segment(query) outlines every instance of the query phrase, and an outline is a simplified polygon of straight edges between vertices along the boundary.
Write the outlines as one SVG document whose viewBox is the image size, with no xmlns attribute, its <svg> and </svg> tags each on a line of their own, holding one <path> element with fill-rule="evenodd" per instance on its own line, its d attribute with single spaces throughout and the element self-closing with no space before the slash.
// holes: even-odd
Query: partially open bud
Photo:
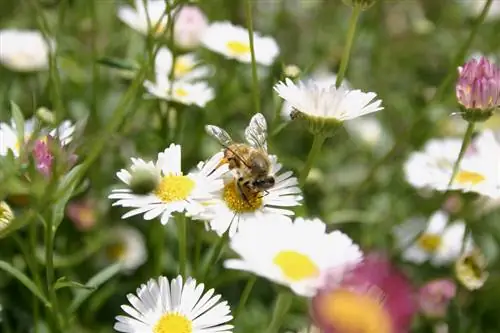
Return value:
<svg viewBox="0 0 500 333">
<path fill-rule="evenodd" d="M 353 7 L 357 6 L 362 9 L 360 10 L 365 10 L 373 6 L 376 1 L 377 0 L 343 0 L 344 3 L 349 6 Z"/>
<path fill-rule="evenodd" d="M 442 318 L 446 316 L 449 303 L 456 296 L 456 284 L 450 279 L 437 279 L 427 283 L 422 287 L 420 289 L 418 293 L 418 298 L 420 310 L 425 316 L 432 318 Z"/>
<path fill-rule="evenodd" d="M 8 226 L 14 218 L 14 214 L 12 210 L 9 205 L 6 202 L 2 201 L 0 203 L 0 231 L 8 227 Z"/>
<path fill-rule="evenodd" d="M 492 113 L 500 106 L 500 68 L 490 61 L 485 56 L 478 59 L 474 58 L 470 60 L 462 67 L 458 67 L 459 77 L 456 86 L 456 94 L 458 102 L 462 105 L 464 111 L 462 115 L 465 120 L 470 121 L 484 121 L 491 117 Z"/>
<path fill-rule="evenodd" d="M 199 45 L 201 37 L 207 28 L 208 26 L 208 21 L 204 13 L 196 6 L 191 6 L 187 5 L 182 7 L 176 16 L 174 27 L 174 41 L 177 46 L 183 49 L 193 49 Z"/>
<path fill-rule="evenodd" d="M 130 188 L 133 193 L 140 195 L 144 195 L 149 193 L 156 189 L 161 179 L 158 173 L 155 169 L 146 165 L 143 167 L 136 167 L 131 170 L 130 175 L 131 173 Z"/>
<path fill-rule="evenodd" d="M 481 288 L 484 284 L 488 278 L 489 274 L 486 270 L 487 263 L 486 259 L 482 253 L 479 248 L 475 248 L 475 249 L 469 252 L 465 253 L 456 261 L 455 266 L 455 272 L 457 278 L 463 286 L 469 290 L 475 290 Z"/>
<path fill-rule="evenodd" d="M 89 199 L 85 199 L 69 203 L 66 209 L 66 213 L 68 217 L 72 220 L 78 230 L 82 231 L 86 231 L 91 229 L 95 224 L 97 219 L 96 212 L 96 206 L 94 202 Z"/>
</svg>

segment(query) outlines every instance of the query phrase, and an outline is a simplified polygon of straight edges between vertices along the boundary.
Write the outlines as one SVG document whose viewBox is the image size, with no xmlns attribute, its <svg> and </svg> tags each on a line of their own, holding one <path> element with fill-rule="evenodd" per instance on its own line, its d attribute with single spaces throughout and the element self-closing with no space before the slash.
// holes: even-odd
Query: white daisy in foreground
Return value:
<svg viewBox="0 0 500 333">
<path fill-rule="evenodd" d="M 210 228 L 220 236 L 229 230 L 229 235 L 231 238 L 242 224 L 251 224 L 259 221 L 263 219 L 271 220 L 284 215 L 289 216 L 295 214 L 288 208 L 300 205 L 302 200 L 301 190 L 298 186 L 298 182 L 297 178 L 292 176 L 292 172 L 288 171 L 280 173 L 282 165 L 277 162 L 276 156 L 270 154 L 271 167 L 269 175 L 275 176 L 275 184 L 265 193 L 261 192 L 255 193 L 246 193 L 246 198 L 242 196 L 238 187 L 236 178 L 232 175 L 226 175 L 223 188 L 213 194 L 212 198 L 204 203 L 206 209 L 193 218 L 205 220 L 209 222 Z"/>
<path fill-rule="evenodd" d="M 121 262 L 124 271 L 129 273 L 141 266 L 147 260 L 147 252 L 144 237 L 139 231 L 131 227 L 125 225 L 113 227 L 110 231 L 111 240 L 105 248 L 105 253 L 107 261 L 114 262 Z"/>
<path fill-rule="evenodd" d="M 174 80 L 190 81 L 202 79 L 210 75 L 211 71 L 210 67 L 205 65 L 200 65 L 200 61 L 194 53 L 189 53 L 178 56 L 176 59 L 174 69 Z M 161 75 L 168 77 L 172 68 L 173 57 L 171 52 L 168 48 L 164 47 L 158 51 L 155 60 L 155 71 Z"/>
<path fill-rule="evenodd" d="M 281 81 L 274 86 L 274 90 L 286 101 L 294 108 L 291 119 L 299 113 L 308 118 L 315 118 L 319 120 L 331 120 L 338 123 L 381 110 L 381 100 L 375 100 L 376 94 L 372 92 L 366 93 L 359 90 L 350 90 L 344 87 L 336 88 L 334 84 L 326 85 L 322 82 L 318 82 L 314 80 L 304 81 L 300 81 L 296 84 L 288 78 L 283 82 Z"/>
<path fill-rule="evenodd" d="M 17 158 L 19 155 L 21 146 L 29 141 L 32 137 L 34 133 L 36 125 L 36 119 L 27 119 L 24 124 L 24 142 L 21 142 L 18 137 L 18 132 L 14 122 L 12 119 L 10 125 L 6 123 L 0 123 L 0 156 L 5 156 L 10 149 Z M 63 146 L 69 144 L 72 140 L 72 138 L 75 128 L 74 124 L 70 120 L 65 120 L 55 129 L 49 131 L 48 129 L 42 129 L 39 134 L 40 140 L 47 136 L 57 138 Z"/>
<path fill-rule="evenodd" d="M 289 218 L 281 218 L 263 219 L 258 223 L 243 225 L 236 235 L 231 239 L 230 246 L 242 259 L 236 259 L 226 260 L 224 264 L 225 268 L 248 271 L 280 284 L 288 286 L 297 294 L 308 297 L 314 296 L 317 289 L 323 285 L 325 276 L 336 278 L 340 282 L 345 274 L 362 260 L 362 253 L 358 245 L 354 244 L 348 236 L 339 231 L 326 232 L 326 225 L 319 219 L 310 220 L 298 218 L 293 223 Z"/>
<path fill-rule="evenodd" d="M 205 47 L 230 59 L 235 59 L 244 63 L 251 63 L 251 54 L 248 30 L 242 27 L 234 25 L 227 21 L 212 23 L 205 32 L 202 38 L 202 43 Z M 254 46 L 256 62 L 262 65 L 268 66 L 271 65 L 279 54 L 279 48 L 275 40 L 271 37 L 266 37 L 254 32 Z"/>
<path fill-rule="evenodd" d="M 156 78 L 156 82 L 146 81 L 144 82 L 144 86 L 149 93 L 154 96 L 161 99 L 170 100 L 187 105 L 196 105 L 202 108 L 215 97 L 214 90 L 205 82 L 198 82 L 192 83 L 181 81 L 174 82 L 173 84 L 168 80 L 168 76 L 164 73 L 157 73 Z"/>
<path fill-rule="evenodd" d="M 166 277 L 162 276 L 157 279 L 150 279 L 147 284 L 141 285 L 137 290 L 136 295 L 128 293 L 127 297 L 131 305 L 123 305 L 122 308 L 127 316 L 117 316 L 114 328 L 117 332 L 135 333 L 231 333 L 234 325 L 226 324 L 233 319 L 230 308 L 226 301 L 220 301 L 221 296 L 215 293 L 213 288 L 204 293 L 205 284 L 197 284 L 196 280 L 189 278 L 183 284 L 183 278 L 179 276 L 170 282 Z"/>
<path fill-rule="evenodd" d="M 477 193 L 495 198 L 500 196 L 500 148 L 492 133 L 486 132 L 480 136 L 466 153 L 460 165 L 450 189 Z M 404 168 L 407 181 L 416 188 L 422 188 L 446 191 L 451 177 L 454 165 L 458 157 L 462 141 L 463 140 L 452 138 L 430 140 L 425 146 L 423 151 L 412 153 L 406 162 Z"/>
<path fill-rule="evenodd" d="M 1 231 L 6 228 L 7 228 L 10 223 L 14 218 L 14 214 L 12 210 L 8 204 L 4 201 L 0 201 L 0 231 Z"/>
<path fill-rule="evenodd" d="M 227 172 L 226 168 L 221 168 L 209 176 L 208 175 L 212 169 L 204 168 L 198 172 L 193 172 L 183 176 L 181 165 L 181 145 L 172 144 L 163 152 L 159 153 L 156 163 L 152 162 L 146 162 L 142 159 L 132 158 L 131 172 L 123 169 L 117 173 L 118 178 L 128 186 L 133 182 L 132 174 L 138 170 L 145 170 L 157 178 L 156 185 L 152 192 L 145 194 L 135 194 L 130 188 L 113 190 L 109 197 L 111 199 L 119 199 L 112 206 L 132 207 L 133 209 L 121 217 L 125 218 L 144 213 L 144 220 L 150 220 L 160 216 L 161 224 L 167 224 L 173 212 L 185 212 L 189 214 L 199 214 L 204 208 L 202 203 L 210 198 L 214 192 L 220 190 L 223 186 L 223 181 L 220 177 L 223 172 Z M 212 158 L 220 160 L 221 154 Z M 205 165 L 211 165 L 216 162 L 209 161 Z"/>
<path fill-rule="evenodd" d="M 6 67 L 14 71 L 25 72 L 29 72 L 45 70 L 49 67 L 49 56 L 51 51 L 55 45 L 53 41 L 47 42 L 39 31 L 10 29 L 0 30 L 0 62 Z"/>
<path fill-rule="evenodd" d="M 438 211 L 431 216 L 428 221 L 422 218 L 413 218 L 394 228 L 394 236 L 399 248 L 403 249 L 402 255 L 405 260 L 420 264 L 428 260 L 435 266 L 441 266 L 452 262 L 459 258 L 461 251 L 464 237 L 465 225 L 464 221 L 456 221 L 448 225 L 448 215 L 442 211 Z M 472 249 L 473 244 L 471 238 L 467 236 L 465 251 Z"/>
<path fill-rule="evenodd" d="M 128 5 L 119 6 L 117 14 L 121 21 L 122 21 L 133 29 L 143 34 L 148 34 L 148 27 L 154 29 L 158 23 L 157 30 L 151 32 L 155 35 L 163 35 L 167 27 L 168 16 L 166 12 L 166 4 L 164 0 L 147 0 L 145 4 L 143 0 L 134 0 L 135 8 Z M 149 26 L 148 23 L 148 17 L 149 19 Z"/>
</svg>

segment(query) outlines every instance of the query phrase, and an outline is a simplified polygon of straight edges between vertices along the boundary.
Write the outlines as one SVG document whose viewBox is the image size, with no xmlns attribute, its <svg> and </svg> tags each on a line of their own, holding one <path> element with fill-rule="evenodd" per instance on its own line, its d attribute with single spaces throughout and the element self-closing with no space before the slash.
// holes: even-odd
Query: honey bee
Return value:
<svg viewBox="0 0 500 333">
<path fill-rule="evenodd" d="M 237 175 L 237 185 L 240 193 L 244 200 L 248 201 L 247 192 L 253 195 L 266 191 L 274 186 L 275 182 L 274 176 L 270 175 L 271 167 L 271 163 L 267 151 L 267 124 L 263 114 L 257 113 L 251 119 L 249 124 L 245 130 L 245 136 L 247 143 L 236 143 L 225 130 L 213 125 L 205 125 L 206 132 L 211 136 L 217 139 L 224 148 L 224 157 L 213 171 L 222 165 L 227 163 L 230 170 L 235 170 Z"/>
</svg>

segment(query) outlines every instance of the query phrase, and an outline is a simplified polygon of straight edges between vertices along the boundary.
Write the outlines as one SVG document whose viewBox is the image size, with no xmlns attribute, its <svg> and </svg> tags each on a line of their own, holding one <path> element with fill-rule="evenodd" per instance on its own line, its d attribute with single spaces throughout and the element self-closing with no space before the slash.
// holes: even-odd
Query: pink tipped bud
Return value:
<svg viewBox="0 0 500 333">
<path fill-rule="evenodd" d="M 446 316 L 449 303 L 456 295 L 456 284 L 450 279 L 439 279 L 428 282 L 419 289 L 418 296 L 420 311 L 425 315 L 432 318 L 442 318 Z"/>
<path fill-rule="evenodd" d="M 204 13 L 196 6 L 183 6 L 178 13 L 176 17 L 174 29 L 174 40 L 177 46 L 184 49 L 192 49 L 198 46 L 202 35 L 208 26 L 208 22 Z"/>
<path fill-rule="evenodd" d="M 78 230 L 82 231 L 86 231 L 91 229 L 95 224 L 97 220 L 96 213 L 96 209 L 94 201 L 86 199 L 83 200 L 75 201 L 68 204 L 66 211 L 67 216 L 72 220 Z"/>
<path fill-rule="evenodd" d="M 45 176 L 49 176 L 51 172 L 54 156 L 50 151 L 49 144 L 50 136 L 45 139 L 40 139 L 36 141 L 33 150 L 33 157 L 36 165 L 36 169 Z"/>
</svg>

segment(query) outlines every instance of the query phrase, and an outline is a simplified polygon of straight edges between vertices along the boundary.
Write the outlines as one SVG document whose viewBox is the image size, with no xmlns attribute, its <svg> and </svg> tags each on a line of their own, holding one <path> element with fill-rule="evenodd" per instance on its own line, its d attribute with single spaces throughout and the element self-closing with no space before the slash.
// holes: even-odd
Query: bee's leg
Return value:
<svg viewBox="0 0 500 333">
<path fill-rule="evenodd" d="M 226 163 L 228 163 L 228 159 L 225 157 L 220 160 L 220 161 L 215 167 L 208 175 L 209 176 L 213 174 L 219 167 Z"/>
<path fill-rule="evenodd" d="M 248 198 L 245 193 L 242 185 L 244 185 L 248 182 L 242 183 L 243 179 L 241 176 L 236 183 L 238 188 L 238 190 L 241 196 L 246 203 L 250 204 L 250 202 Z"/>
<path fill-rule="evenodd" d="M 262 191 L 264 192 L 264 194 L 259 196 L 259 198 L 262 198 L 270 194 L 271 193 L 267 190 Z"/>
</svg>

